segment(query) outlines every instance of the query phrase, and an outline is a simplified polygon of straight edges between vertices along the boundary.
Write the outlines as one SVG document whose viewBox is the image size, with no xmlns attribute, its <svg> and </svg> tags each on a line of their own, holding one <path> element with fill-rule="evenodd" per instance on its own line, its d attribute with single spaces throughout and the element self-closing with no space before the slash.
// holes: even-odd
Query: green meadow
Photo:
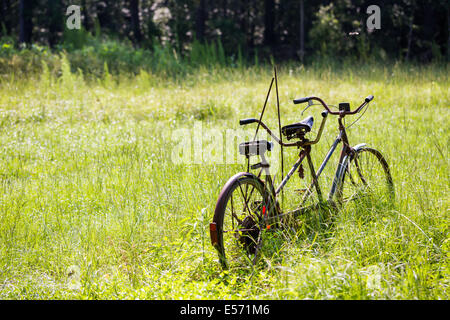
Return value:
<svg viewBox="0 0 450 320">
<path fill-rule="evenodd" d="M 350 142 L 355 145 L 364 142 L 380 150 L 388 161 L 394 180 L 396 198 L 392 206 L 345 206 L 334 213 L 332 227 L 318 226 L 306 218 L 298 223 L 301 227 L 275 234 L 256 266 L 236 272 L 223 271 L 209 239 L 209 226 L 219 192 L 230 176 L 246 169 L 240 157 L 233 163 L 208 161 L 208 154 L 203 154 L 202 161 L 173 163 L 173 151 L 179 143 L 174 134 L 179 128 L 193 133 L 193 128 L 200 123 L 203 130 L 218 130 L 224 139 L 226 130 L 240 130 L 239 119 L 259 116 L 273 74 L 270 66 L 200 67 L 175 75 L 140 70 L 135 76 L 110 74 L 107 70 L 99 77 L 89 77 L 80 72 L 72 72 L 68 61 L 63 56 L 59 73 L 55 73 L 45 65 L 39 73 L 10 73 L 0 78 L 0 299 L 449 299 L 449 165 L 448 161 L 450 102 L 448 63 L 436 63 L 420 66 L 410 63 L 345 63 L 331 66 L 325 63 L 305 65 L 288 63 L 277 66 L 282 125 L 293 123 L 310 114 L 316 114 L 315 131 L 319 127 L 320 108 L 310 108 L 301 116 L 302 106 L 293 105 L 292 99 L 312 95 L 321 97 L 330 105 L 349 101 L 354 108 L 369 94 L 376 96 L 364 116 L 348 130 Z M 313 161 L 317 168 L 337 133 L 337 119 L 330 116 L 321 142 L 314 151 Z M 224 141 L 225 147 L 206 135 L 202 144 L 220 158 L 242 141 Z M 278 133 L 275 91 L 273 91 L 263 120 Z M 294 206 L 296 199 L 291 191 L 309 179 L 303 181 L 296 175 L 286 192 L 283 208 Z M 325 191 L 329 188 L 338 156 L 337 152 L 320 180 Z M 299 151 L 285 149 L 285 173 Z M 246 130 L 255 130 L 251 124 Z"/>
</svg>

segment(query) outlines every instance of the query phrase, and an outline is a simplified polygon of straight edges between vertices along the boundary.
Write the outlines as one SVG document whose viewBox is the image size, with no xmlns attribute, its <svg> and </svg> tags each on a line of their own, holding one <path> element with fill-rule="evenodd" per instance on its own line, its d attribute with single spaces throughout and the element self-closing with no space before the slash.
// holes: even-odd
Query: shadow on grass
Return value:
<svg viewBox="0 0 450 320">
<path fill-rule="evenodd" d="M 261 271 L 271 269 L 273 266 L 282 265 L 288 253 L 293 246 L 306 249 L 306 251 L 314 250 L 317 255 L 327 254 L 332 251 L 335 245 L 335 241 L 331 241 L 336 237 L 336 233 L 341 231 L 341 227 L 345 227 L 348 223 L 354 222 L 358 225 L 363 226 L 372 222 L 376 222 L 390 215 L 395 209 L 395 203 L 392 201 L 382 201 L 374 197 L 367 197 L 342 205 L 337 205 L 334 203 L 322 203 L 317 205 L 306 211 L 300 216 L 294 219 L 291 215 L 280 222 L 278 227 L 264 230 L 262 235 L 263 240 L 256 265 L 248 264 L 242 267 L 224 271 L 219 266 L 210 271 L 209 276 L 220 278 L 220 282 L 227 284 L 231 279 L 235 279 L 236 276 L 243 280 L 245 279 L 249 280 Z"/>
<path fill-rule="evenodd" d="M 269 264 L 280 264 L 284 259 L 286 248 L 290 246 L 311 247 L 315 245 L 321 248 L 324 253 L 331 250 L 333 245 L 331 241 L 339 230 L 337 226 L 348 221 L 358 221 L 358 225 L 364 225 L 379 220 L 395 211 L 395 204 L 392 198 L 384 201 L 373 196 L 359 199 L 346 204 L 340 205 L 333 203 L 321 203 L 304 212 L 301 216 L 297 218 L 289 217 L 280 223 L 280 228 L 275 229 L 264 233 L 263 243 L 260 262 L 257 268 L 265 268 Z"/>
</svg>

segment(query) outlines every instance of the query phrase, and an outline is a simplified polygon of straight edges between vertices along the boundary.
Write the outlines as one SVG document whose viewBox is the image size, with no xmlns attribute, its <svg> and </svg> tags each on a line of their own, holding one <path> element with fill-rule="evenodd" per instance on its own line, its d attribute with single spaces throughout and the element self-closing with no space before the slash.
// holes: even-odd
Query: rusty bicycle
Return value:
<svg viewBox="0 0 450 320">
<path fill-rule="evenodd" d="M 213 220 L 210 224 L 210 238 L 219 255 L 219 260 L 223 268 L 239 267 L 246 263 L 255 263 L 266 231 L 270 231 L 280 226 L 286 217 L 296 217 L 311 209 L 311 205 L 305 206 L 306 201 L 315 191 L 319 202 L 315 207 L 324 203 L 337 207 L 344 203 L 372 195 L 380 199 L 392 199 L 394 195 L 394 186 L 388 164 L 381 152 L 363 143 L 351 147 L 343 120 L 347 116 L 359 113 L 374 99 L 373 95 L 369 95 L 359 107 L 351 112 L 349 103 L 340 103 L 337 111 L 333 111 L 321 98 L 313 96 L 293 100 L 294 104 L 308 103 L 307 108 L 316 105 L 323 107 L 322 120 L 316 136 L 313 140 L 306 138 L 313 127 L 314 119 L 311 115 L 299 122 L 281 127 L 281 133 L 289 142 L 285 142 L 274 134 L 260 119 L 251 118 L 240 120 L 241 126 L 256 123 L 268 132 L 274 141 L 284 147 L 295 147 L 299 149 L 298 159 L 278 186 L 274 186 L 270 171 L 270 165 L 267 160 L 265 154 L 273 149 L 273 143 L 266 140 L 254 140 L 239 144 L 239 152 L 248 159 L 258 155 L 261 161 L 247 168 L 260 171 L 256 175 L 250 172 L 241 172 L 231 177 L 221 190 L 215 208 Z M 281 191 L 294 173 L 301 165 L 306 158 L 312 182 L 304 192 L 298 208 L 287 212 L 282 212 L 278 199 Z M 327 120 L 330 115 L 337 116 L 339 132 L 319 168 L 315 171 L 311 156 L 312 146 L 319 142 Z M 339 160 L 328 196 L 325 198 L 320 187 L 319 177 L 339 144 L 342 144 Z"/>
</svg>

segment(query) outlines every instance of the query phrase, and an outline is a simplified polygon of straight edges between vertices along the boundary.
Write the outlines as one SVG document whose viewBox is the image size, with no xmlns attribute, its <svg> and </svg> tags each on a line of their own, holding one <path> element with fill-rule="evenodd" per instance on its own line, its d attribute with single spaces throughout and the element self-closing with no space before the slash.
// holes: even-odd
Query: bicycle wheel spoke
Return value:
<svg viewBox="0 0 450 320">
<path fill-rule="evenodd" d="M 237 184 L 239 184 L 239 188 L 244 199 L 245 205 L 244 210 L 248 210 L 247 211 L 249 215 L 251 214 L 249 209 L 248 206 L 248 201 L 242 190 L 242 188 L 240 182 Z"/>
<path fill-rule="evenodd" d="M 361 169 L 359 165 L 359 160 L 358 162 L 357 156 L 355 156 L 355 160 L 354 158 L 356 168 L 357 170 L 357 172 L 362 182 L 366 185 L 367 185 L 367 183 L 362 173 Z"/>
<path fill-rule="evenodd" d="M 230 214 L 232 226 L 234 227 L 234 220 L 237 220 L 237 224 L 242 223 L 242 221 L 238 216 L 235 211 L 230 208 L 227 207 L 226 210 L 226 212 L 229 212 Z"/>
<path fill-rule="evenodd" d="M 350 168 L 349 170 L 350 165 L 348 166 L 347 166 L 346 170 L 350 180 L 353 185 L 356 186 L 356 183 L 353 178 L 351 172 Z"/>
<path fill-rule="evenodd" d="M 387 197 L 385 195 L 393 193 L 392 180 L 386 162 L 381 154 L 374 149 L 369 148 L 365 148 L 358 151 L 350 161 L 347 166 L 340 189 L 337 196 L 341 202 L 348 202 L 356 200 L 361 200 L 369 196 L 376 201 L 381 201 L 392 198 L 391 196 Z"/>
</svg>

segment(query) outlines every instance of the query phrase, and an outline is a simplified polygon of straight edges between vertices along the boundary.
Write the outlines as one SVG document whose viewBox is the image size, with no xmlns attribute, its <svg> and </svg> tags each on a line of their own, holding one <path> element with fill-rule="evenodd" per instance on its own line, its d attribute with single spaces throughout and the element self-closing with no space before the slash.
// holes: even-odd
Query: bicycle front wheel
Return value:
<svg viewBox="0 0 450 320">
<path fill-rule="evenodd" d="M 394 187 L 392 177 L 387 162 L 381 153 L 375 149 L 367 147 L 359 149 L 353 154 L 345 167 L 339 189 L 337 193 L 337 198 L 338 202 L 343 203 L 355 200 L 375 201 L 385 203 L 392 201 L 394 197 Z"/>
</svg>

